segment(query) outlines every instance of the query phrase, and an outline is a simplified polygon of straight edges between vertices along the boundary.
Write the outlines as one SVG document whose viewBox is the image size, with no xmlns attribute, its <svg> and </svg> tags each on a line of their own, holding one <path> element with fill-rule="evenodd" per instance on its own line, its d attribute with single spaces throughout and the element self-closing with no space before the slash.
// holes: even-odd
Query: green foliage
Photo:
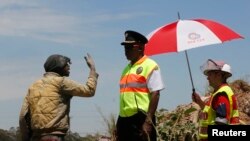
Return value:
<svg viewBox="0 0 250 141">
<path fill-rule="evenodd" d="M 0 141 L 21 141 L 20 136 L 20 132 L 19 128 L 16 128 L 12 127 L 8 130 L 4 130 L 0 129 Z"/>
<path fill-rule="evenodd" d="M 14 141 L 14 139 L 13 135 L 12 135 L 7 131 L 0 129 L 0 140 L 3 141 Z"/>
<path fill-rule="evenodd" d="M 197 139 L 197 128 L 194 123 L 191 122 L 187 120 L 188 121 L 185 121 L 181 120 L 185 117 L 189 116 L 189 114 L 195 111 L 196 111 L 196 109 L 192 107 L 191 108 L 185 109 L 179 109 L 178 111 L 170 112 L 167 110 L 161 110 L 156 114 L 158 122 L 157 120 L 157 124 L 159 124 L 156 126 L 158 133 L 158 141 L 196 141 Z"/>
<path fill-rule="evenodd" d="M 193 108 L 195 107 L 192 107 L 188 108 L 188 109 L 184 111 L 185 116 L 189 116 L 189 114 L 197 110 L 198 109 Z"/>
</svg>

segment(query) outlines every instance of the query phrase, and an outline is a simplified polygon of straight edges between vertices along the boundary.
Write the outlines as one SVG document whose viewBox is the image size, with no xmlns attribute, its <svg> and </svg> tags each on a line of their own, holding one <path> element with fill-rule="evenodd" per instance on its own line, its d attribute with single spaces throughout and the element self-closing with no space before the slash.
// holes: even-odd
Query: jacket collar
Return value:
<svg viewBox="0 0 250 141">
<path fill-rule="evenodd" d="M 47 76 L 56 76 L 60 77 L 62 76 L 57 73 L 53 72 L 47 72 L 45 73 L 44 74 L 45 78 Z"/>
</svg>

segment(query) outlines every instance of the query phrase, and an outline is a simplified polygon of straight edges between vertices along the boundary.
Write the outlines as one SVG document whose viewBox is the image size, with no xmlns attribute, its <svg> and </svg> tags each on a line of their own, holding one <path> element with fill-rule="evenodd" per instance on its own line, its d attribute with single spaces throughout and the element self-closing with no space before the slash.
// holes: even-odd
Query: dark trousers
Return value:
<svg viewBox="0 0 250 141">
<path fill-rule="evenodd" d="M 142 126 L 146 118 L 146 116 L 144 113 L 140 112 L 138 112 L 138 113 L 130 117 L 120 117 L 119 115 L 116 126 L 117 130 L 117 141 L 156 141 L 157 139 L 155 127 L 152 127 L 152 131 L 150 135 L 149 134 L 150 140 L 147 139 L 147 135 L 143 133 L 142 128 Z M 151 120 L 153 120 L 153 124 L 155 125 L 155 117 Z"/>
</svg>

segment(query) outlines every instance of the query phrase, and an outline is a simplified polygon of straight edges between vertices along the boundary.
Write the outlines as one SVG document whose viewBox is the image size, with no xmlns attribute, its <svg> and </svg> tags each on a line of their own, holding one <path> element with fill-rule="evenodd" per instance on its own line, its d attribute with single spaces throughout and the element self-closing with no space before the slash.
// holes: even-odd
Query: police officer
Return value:
<svg viewBox="0 0 250 141">
<path fill-rule="evenodd" d="M 120 44 L 124 46 L 126 59 L 130 61 L 124 69 L 121 75 L 120 82 L 120 110 L 119 115 L 116 126 L 117 128 L 117 137 L 119 141 L 156 141 L 155 116 L 155 112 L 157 108 L 161 90 L 165 88 L 162 79 L 160 69 L 157 63 L 144 54 L 144 49 L 145 45 L 148 41 L 146 37 L 139 33 L 135 31 L 129 30 L 125 32 L 125 41 Z"/>
<path fill-rule="evenodd" d="M 97 84 L 98 75 L 96 72 L 94 61 L 90 55 L 85 56 L 86 63 L 90 69 L 89 76 L 86 84 L 81 84 L 69 79 L 68 77 L 70 73 L 69 71 L 71 62 L 69 58 L 65 56 L 57 54 L 49 56 L 44 64 L 45 73 L 43 77 L 35 82 L 29 87 L 28 92 L 24 100 L 21 110 L 19 118 L 20 129 L 22 137 L 22 141 L 64 141 L 64 136 L 66 135 L 70 125 L 70 119 L 69 115 L 70 109 L 70 101 L 73 96 L 86 97 L 91 97 L 95 95 Z"/>
</svg>

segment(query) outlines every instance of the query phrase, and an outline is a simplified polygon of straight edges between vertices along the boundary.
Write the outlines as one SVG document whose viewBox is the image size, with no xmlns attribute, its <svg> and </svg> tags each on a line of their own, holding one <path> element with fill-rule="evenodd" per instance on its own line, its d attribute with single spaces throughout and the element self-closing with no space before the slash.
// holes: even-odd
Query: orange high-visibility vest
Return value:
<svg viewBox="0 0 250 141">
<path fill-rule="evenodd" d="M 209 104 L 206 104 L 204 108 L 200 114 L 199 129 L 199 139 L 207 139 L 208 137 L 207 131 L 208 125 L 213 125 L 215 124 L 216 112 L 217 111 L 213 110 L 212 105 L 213 98 L 219 93 L 224 92 L 226 93 L 229 100 L 230 106 L 230 116 L 229 123 L 227 124 L 231 124 L 231 123 L 234 119 L 239 117 L 239 113 L 238 108 L 233 105 L 237 103 L 233 103 L 237 101 L 233 100 L 233 96 L 234 94 L 231 88 L 227 85 L 226 85 L 224 86 L 223 86 L 217 91 L 213 94 L 212 94 L 208 103 Z"/>
<path fill-rule="evenodd" d="M 129 64 L 128 64 L 123 71 L 120 81 L 120 111 L 119 115 L 122 117 L 128 117 L 133 115 L 137 113 L 139 109 L 144 111 L 145 112 L 149 111 L 148 110 L 149 104 L 151 99 L 150 92 L 147 86 L 147 82 L 150 75 L 155 69 L 159 69 L 157 63 L 151 59 L 146 56 L 144 56 L 133 65 Z"/>
</svg>

